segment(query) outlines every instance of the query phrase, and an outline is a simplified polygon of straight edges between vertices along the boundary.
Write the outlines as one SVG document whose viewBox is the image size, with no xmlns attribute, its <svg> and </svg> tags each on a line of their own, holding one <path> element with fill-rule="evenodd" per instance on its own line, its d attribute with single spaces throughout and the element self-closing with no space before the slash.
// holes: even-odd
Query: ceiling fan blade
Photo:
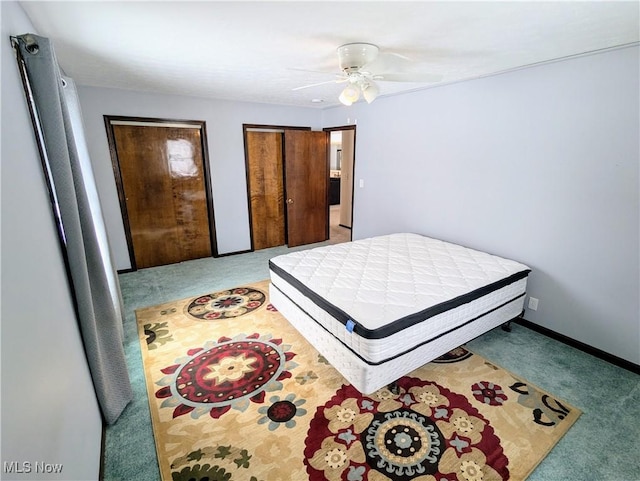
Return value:
<svg viewBox="0 0 640 481">
<path fill-rule="evenodd" d="M 424 83 L 433 83 L 441 81 L 443 79 L 443 75 L 432 73 L 417 73 L 386 73 L 373 75 L 373 79 L 377 81 L 401 82 Z"/>
<path fill-rule="evenodd" d="M 291 67 L 287 67 L 287 70 L 295 71 L 299 72 L 312 73 L 327 75 L 333 74 L 335 73 L 335 69 L 327 70 L 314 70 L 306 69 Z"/>
<path fill-rule="evenodd" d="M 385 52 L 381 52 L 375 59 L 362 67 L 362 70 L 373 72 L 382 72 L 386 71 L 401 72 L 409 70 L 415 66 L 415 62 L 410 58 L 400 54 Z"/>
<path fill-rule="evenodd" d="M 416 60 L 408 56 L 395 52 L 386 52 L 387 55 L 396 57 L 406 61 L 413 62 Z"/>
<path fill-rule="evenodd" d="M 295 91 L 299 90 L 318 86 L 327 84 L 336 83 L 342 83 L 347 81 L 349 79 L 345 78 L 343 79 L 339 79 L 321 82 L 307 85 L 299 87 L 294 88 L 291 90 Z"/>
</svg>

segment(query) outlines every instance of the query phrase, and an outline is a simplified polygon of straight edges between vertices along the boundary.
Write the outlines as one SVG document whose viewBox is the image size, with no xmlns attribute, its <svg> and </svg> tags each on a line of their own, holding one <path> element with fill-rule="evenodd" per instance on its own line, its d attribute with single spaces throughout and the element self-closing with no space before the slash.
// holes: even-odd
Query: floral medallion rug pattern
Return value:
<svg viewBox="0 0 640 481">
<path fill-rule="evenodd" d="M 370 481 L 476 481 L 525 479 L 581 414 L 579 410 L 461 347 L 401 378 L 393 392 L 386 388 L 365 396 L 353 388 L 268 302 L 268 280 L 253 284 L 136 311 L 160 472 L 163 480 L 229 481 L 234 480 L 259 481 L 297 480 Z"/>
</svg>

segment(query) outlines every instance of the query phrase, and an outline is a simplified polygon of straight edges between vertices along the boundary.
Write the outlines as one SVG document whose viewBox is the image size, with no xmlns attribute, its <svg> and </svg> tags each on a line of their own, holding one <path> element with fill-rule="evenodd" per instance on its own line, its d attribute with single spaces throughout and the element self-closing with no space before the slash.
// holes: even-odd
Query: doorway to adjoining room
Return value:
<svg viewBox="0 0 640 481">
<path fill-rule="evenodd" d="M 355 135 L 355 126 L 347 127 L 332 128 L 324 129 L 330 133 L 329 146 L 329 225 L 330 229 L 329 240 L 331 244 L 351 241 L 353 194 L 353 178 Z"/>
</svg>

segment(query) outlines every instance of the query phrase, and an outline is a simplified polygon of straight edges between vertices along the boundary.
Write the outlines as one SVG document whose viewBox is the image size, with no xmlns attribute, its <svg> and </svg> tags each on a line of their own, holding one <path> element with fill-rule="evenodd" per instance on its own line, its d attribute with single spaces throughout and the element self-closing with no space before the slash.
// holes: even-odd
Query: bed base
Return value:
<svg viewBox="0 0 640 481">
<path fill-rule="evenodd" d="M 502 324 L 501 327 L 505 332 L 512 332 L 511 323 L 523 318 L 525 310 L 523 309 L 520 314 L 516 317 Z M 399 394 L 399 387 L 397 381 L 393 381 L 387 385 L 387 388 L 391 393 L 395 395 Z"/>
<path fill-rule="evenodd" d="M 511 324 L 513 322 L 524 318 L 524 314 L 525 312 L 523 308 L 521 312 L 517 317 L 516 317 L 502 324 L 501 328 L 506 332 L 510 332 L 512 331 Z"/>
<path fill-rule="evenodd" d="M 309 342 L 314 347 L 360 392 L 367 395 L 387 386 L 416 369 L 494 328 L 512 321 L 521 316 L 524 305 L 524 295 L 465 324 L 447 334 L 418 345 L 409 351 L 383 363 L 371 364 L 347 347 L 272 284 L 269 285 L 271 302 L 281 313 Z"/>
</svg>

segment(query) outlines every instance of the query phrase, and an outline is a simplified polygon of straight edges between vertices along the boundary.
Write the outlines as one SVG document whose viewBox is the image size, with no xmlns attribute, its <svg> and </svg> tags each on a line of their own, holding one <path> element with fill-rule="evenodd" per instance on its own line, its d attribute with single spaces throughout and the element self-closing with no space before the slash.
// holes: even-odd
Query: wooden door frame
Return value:
<svg viewBox="0 0 640 481">
<path fill-rule="evenodd" d="M 350 236 L 353 240 L 354 209 L 355 187 L 355 177 L 353 174 L 355 173 L 356 153 L 356 140 L 357 130 L 356 125 L 343 125 L 345 126 L 329 127 L 323 128 L 329 135 L 333 131 L 342 131 L 353 130 L 353 153 L 352 170 L 351 203 L 351 226 L 350 230 L 351 232 Z M 329 223 L 329 211 L 327 214 Z M 330 149 L 330 143 L 327 148 Z"/>
<path fill-rule="evenodd" d="M 267 131 L 302 130 L 307 131 L 311 131 L 311 127 L 297 126 L 266 125 L 260 124 L 243 124 L 243 137 L 245 168 L 245 181 L 247 196 L 247 202 L 249 223 L 250 243 L 250 253 L 255 251 L 255 246 L 253 234 L 253 215 L 251 205 L 250 178 L 247 138 L 247 131 L 251 129 Z M 288 225 L 287 208 L 284 212 L 285 219 L 284 221 L 285 237 L 285 243 L 288 243 Z M 286 165 L 284 157 L 284 141 L 282 154 L 283 164 L 283 189 L 285 185 Z"/>
<path fill-rule="evenodd" d="M 126 204 L 126 200 L 113 129 L 112 121 L 119 121 L 154 124 L 190 124 L 199 126 L 201 143 L 204 183 L 209 224 L 209 235 L 212 257 L 218 257 L 217 242 L 214 210 L 208 150 L 208 144 L 205 121 L 177 119 L 165 119 L 108 115 L 103 115 L 106 129 L 108 144 L 120 206 L 131 267 L 129 271 L 137 271 L 137 266 L 134 253 L 129 217 Z"/>
</svg>

